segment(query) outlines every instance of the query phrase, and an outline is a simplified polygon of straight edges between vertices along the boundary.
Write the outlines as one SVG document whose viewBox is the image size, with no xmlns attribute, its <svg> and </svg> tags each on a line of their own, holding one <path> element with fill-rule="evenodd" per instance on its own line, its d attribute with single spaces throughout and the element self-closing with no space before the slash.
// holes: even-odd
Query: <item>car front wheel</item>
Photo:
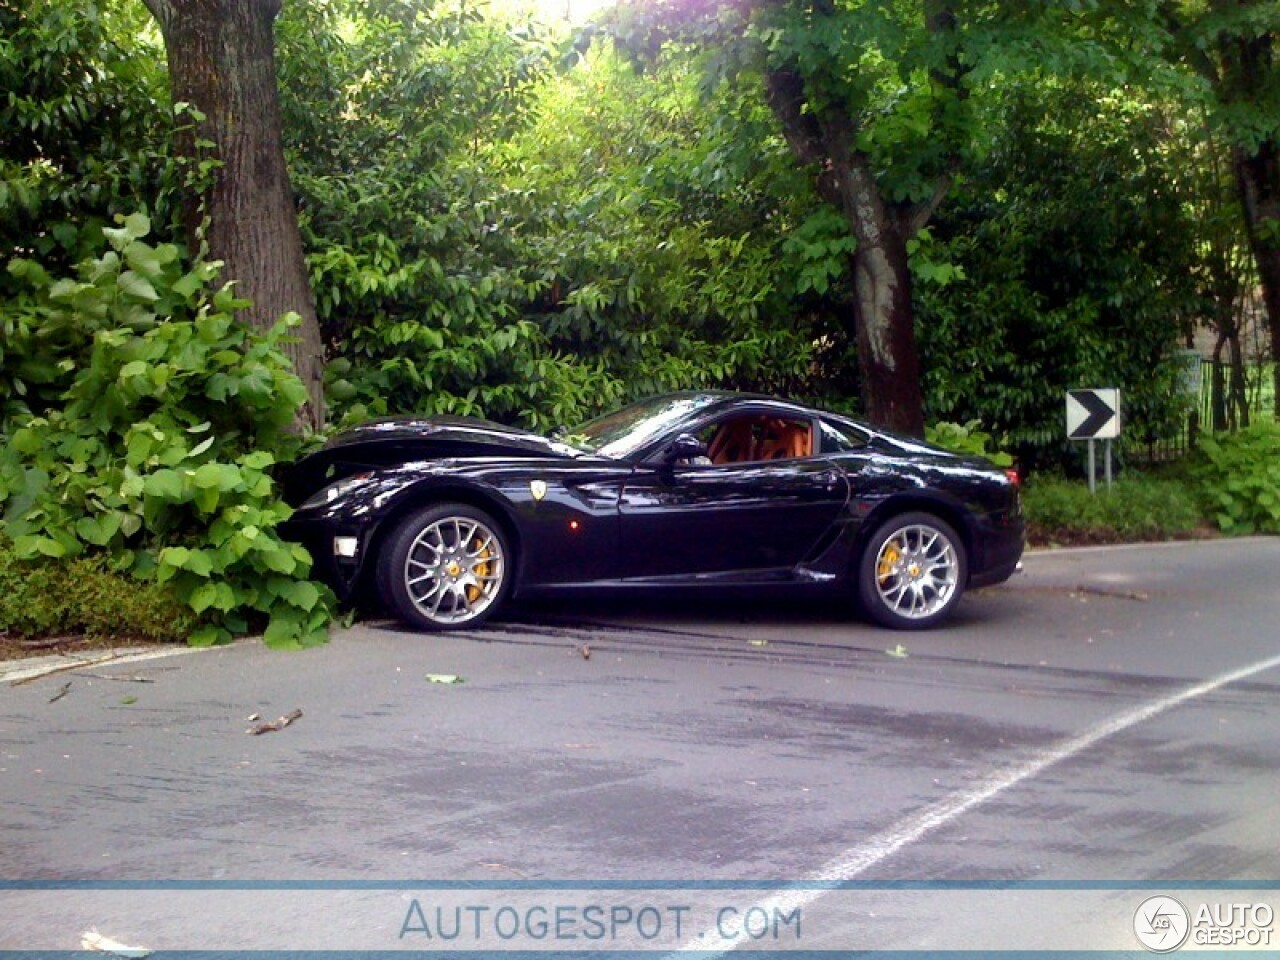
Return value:
<svg viewBox="0 0 1280 960">
<path fill-rule="evenodd" d="M 896 629 L 924 629 L 938 625 L 950 615 L 963 592 L 967 579 L 967 557 L 963 542 L 950 525 L 933 514 L 912 512 L 891 517 L 876 529 L 859 561 L 858 589 L 863 608 L 875 622 Z"/>
<path fill-rule="evenodd" d="M 497 612 L 509 592 L 513 557 L 501 528 L 487 513 L 465 504 L 440 504 L 420 511 L 406 518 L 392 533 L 378 559 L 377 572 L 379 590 L 402 620 L 416 627 L 433 631 L 479 624 Z"/>
</svg>

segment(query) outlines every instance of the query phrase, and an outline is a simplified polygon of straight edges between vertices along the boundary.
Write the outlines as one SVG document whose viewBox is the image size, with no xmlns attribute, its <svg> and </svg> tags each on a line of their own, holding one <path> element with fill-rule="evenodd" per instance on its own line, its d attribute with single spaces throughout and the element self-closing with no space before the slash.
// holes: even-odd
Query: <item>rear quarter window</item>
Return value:
<svg viewBox="0 0 1280 960">
<path fill-rule="evenodd" d="M 870 441 L 869 435 L 855 427 L 851 425 L 831 423 L 822 419 L 819 423 L 819 430 L 821 438 L 821 453 L 837 453 L 858 451 L 867 447 Z"/>
</svg>

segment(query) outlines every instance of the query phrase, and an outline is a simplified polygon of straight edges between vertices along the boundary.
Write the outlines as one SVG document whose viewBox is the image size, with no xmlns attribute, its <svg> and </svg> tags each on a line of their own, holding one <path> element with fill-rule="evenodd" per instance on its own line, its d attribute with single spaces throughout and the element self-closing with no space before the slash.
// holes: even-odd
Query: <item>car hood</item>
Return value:
<svg viewBox="0 0 1280 960">
<path fill-rule="evenodd" d="M 568 459 L 579 455 L 573 448 L 534 433 L 476 418 L 453 416 L 393 417 L 369 421 L 335 436 L 323 448 L 297 462 L 284 477 L 284 494 L 288 502 L 297 504 L 326 485 L 349 475 L 370 469 L 426 460 L 453 458 L 491 457 Z"/>
<path fill-rule="evenodd" d="M 421 453 L 428 457 L 509 455 L 528 456 L 570 456 L 574 452 L 566 446 L 532 432 L 476 418 L 457 416 L 436 416 L 427 418 L 405 417 L 390 417 L 370 421 L 341 433 L 328 442 L 322 451 L 388 447 L 415 454 L 407 459 L 422 459 Z"/>
</svg>

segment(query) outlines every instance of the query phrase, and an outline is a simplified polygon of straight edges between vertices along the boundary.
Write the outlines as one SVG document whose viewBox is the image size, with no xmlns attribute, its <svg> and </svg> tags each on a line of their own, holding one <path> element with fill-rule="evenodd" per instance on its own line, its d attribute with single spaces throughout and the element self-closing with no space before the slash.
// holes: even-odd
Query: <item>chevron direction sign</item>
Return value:
<svg viewBox="0 0 1280 960">
<path fill-rule="evenodd" d="M 1066 396 L 1066 425 L 1068 439 L 1110 439 L 1120 436 L 1120 391 L 1114 388 L 1069 390 Z"/>
</svg>

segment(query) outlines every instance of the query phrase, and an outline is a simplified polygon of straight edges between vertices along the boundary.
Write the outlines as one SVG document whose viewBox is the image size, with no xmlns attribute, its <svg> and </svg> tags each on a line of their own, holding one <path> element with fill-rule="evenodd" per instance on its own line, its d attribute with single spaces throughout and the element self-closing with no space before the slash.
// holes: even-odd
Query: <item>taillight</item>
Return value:
<svg viewBox="0 0 1280 960">
<path fill-rule="evenodd" d="M 1015 487 L 1020 487 L 1020 477 L 1016 468 L 1005 468 L 1003 472 Z"/>
</svg>

